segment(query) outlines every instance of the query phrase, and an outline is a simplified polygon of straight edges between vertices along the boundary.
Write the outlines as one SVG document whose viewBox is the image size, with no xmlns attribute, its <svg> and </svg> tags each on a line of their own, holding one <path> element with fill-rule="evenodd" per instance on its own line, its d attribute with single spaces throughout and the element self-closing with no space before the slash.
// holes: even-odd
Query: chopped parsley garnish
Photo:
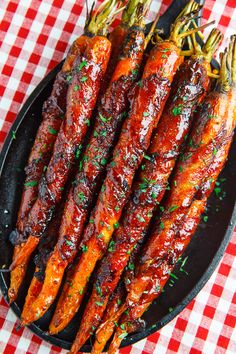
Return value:
<svg viewBox="0 0 236 354">
<path fill-rule="evenodd" d="M 126 332 L 122 333 L 122 334 L 117 337 L 121 339 L 122 339 L 122 340 L 127 337 L 128 333 Z"/>
<path fill-rule="evenodd" d="M 135 267 L 133 263 L 129 263 L 128 265 L 128 269 L 133 270 L 134 270 Z"/>
<path fill-rule="evenodd" d="M 85 196 L 83 192 L 80 192 L 77 194 L 79 199 L 81 202 L 85 200 Z"/>
<path fill-rule="evenodd" d="M 29 181 L 24 183 L 24 186 L 27 187 L 33 187 L 38 185 L 38 181 L 32 180 L 34 181 Z"/>
<path fill-rule="evenodd" d="M 182 107 L 184 106 L 181 105 L 177 105 L 179 106 L 174 107 L 172 110 L 173 115 L 176 116 L 180 115 L 182 112 Z"/>
<path fill-rule="evenodd" d="M 174 205 L 169 208 L 169 212 L 172 212 L 176 210 L 177 208 L 178 210 L 178 206 L 176 205 Z"/>
<path fill-rule="evenodd" d="M 83 67 L 87 66 L 87 61 L 85 60 L 83 60 L 79 65 L 78 67 L 79 71 L 82 70 Z"/>
<path fill-rule="evenodd" d="M 102 307 L 103 305 L 103 303 L 101 302 L 97 301 L 94 303 L 98 306 Z"/>
<path fill-rule="evenodd" d="M 109 244 L 108 251 L 109 252 L 114 252 L 115 248 L 115 243 L 112 239 Z"/>
<path fill-rule="evenodd" d="M 52 127 L 48 127 L 48 130 L 51 134 L 56 135 L 57 135 L 58 132 L 54 129 Z"/>
<path fill-rule="evenodd" d="M 71 246 L 75 245 L 73 244 L 74 243 L 70 241 L 66 239 L 66 241 L 65 239 L 66 245 Z"/>
<path fill-rule="evenodd" d="M 78 91 L 80 87 L 78 86 L 80 85 L 75 85 L 74 87 L 74 91 Z"/>
<path fill-rule="evenodd" d="M 99 113 L 99 117 L 104 124 L 105 122 L 106 124 L 107 120 L 104 116 L 101 116 L 103 115 Z"/>
<path fill-rule="evenodd" d="M 101 165 L 105 166 L 107 162 L 107 159 L 103 158 L 101 160 Z"/>
<path fill-rule="evenodd" d="M 79 80 L 82 82 L 86 82 L 88 78 L 85 76 L 84 76 Z"/>
<path fill-rule="evenodd" d="M 16 132 L 14 131 L 12 131 L 12 139 L 15 140 L 16 140 Z"/>
<path fill-rule="evenodd" d="M 117 222 L 113 224 L 114 229 L 117 229 L 119 227 L 119 223 Z"/>
<path fill-rule="evenodd" d="M 144 112 L 143 115 L 144 117 L 148 117 L 150 114 L 148 112 Z"/>
<path fill-rule="evenodd" d="M 88 246 L 84 245 L 83 245 L 81 249 L 83 253 L 84 252 L 87 252 L 88 250 Z"/>
<path fill-rule="evenodd" d="M 160 229 L 163 230 L 164 228 L 164 223 L 162 221 L 160 224 Z"/>
</svg>

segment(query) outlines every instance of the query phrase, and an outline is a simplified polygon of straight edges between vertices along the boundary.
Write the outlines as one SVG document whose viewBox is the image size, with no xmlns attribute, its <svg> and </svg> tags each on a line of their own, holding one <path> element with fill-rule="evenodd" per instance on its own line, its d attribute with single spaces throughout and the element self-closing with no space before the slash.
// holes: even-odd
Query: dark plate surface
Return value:
<svg viewBox="0 0 236 354">
<path fill-rule="evenodd" d="M 224 191 L 222 200 L 213 193 L 208 202 L 208 219 L 207 223 L 202 222 L 195 235 L 183 258 L 189 256 L 185 266 L 188 276 L 184 273 L 178 271 L 178 265 L 175 272 L 179 278 L 172 287 L 168 283 L 163 294 L 153 304 L 145 315 L 146 327 L 142 332 L 130 335 L 123 341 L 122 347 L 134 343 L 161 328 L 176 316 L 197 294 L 210 277 L 221 258 L 230 239 L 233 229 L 233 224 L 236 218 L 235 200 L 236 196 L 236 161 L 233 157 L 233 152 L 236 148 L 236 138 L 233 143 L 227 163 L 220 177 L 227 180 L 221 183 L 221 187 Z M 50 93 L 56 73 L 60 70 L 60 63 L 38 86 L 26 102 L 13 125 L 4 145 L 0 159 L 0 245 L 1 249 L 0 256 L 0 267 L 4 264 L 8 266 L 11 262 L 12 248 L 8 240 L 9 233 L 14 228 L 21 196 L 22 186 L 24 182 L 24 168 L 40 122 L 42 105 Z M 68 327 L 57 336 L 50 336 L 45 333 L 54 309 L 53 306 L 44 317 L 29 327 L 33 332 L 42 338 L 62 348 L 69 349 L 78 327 L 78 322 L 82 316 L 80 312 Z M 18 300 L 10 306 L 19 318 L 25 297 L 33 272 L 33 264 L 30 264 L 26 279 L 22 286 Z M 176 0 L 165 15 L 161 17 L 160 23 L 165 29 L 166 34 L 170 24 L 187 1 Z M 0 286 L 2 292 L 7 301 L 7 292 L 9 284 L 9 273 L 0 273 Z M 92 347 L 88 344 L 83 347 L 83 351 L 89 352 Z M 13 132 L 17 138 L 13 140 Z M 174 310 L 169 312 L 170 307 Z"/>
</svg>

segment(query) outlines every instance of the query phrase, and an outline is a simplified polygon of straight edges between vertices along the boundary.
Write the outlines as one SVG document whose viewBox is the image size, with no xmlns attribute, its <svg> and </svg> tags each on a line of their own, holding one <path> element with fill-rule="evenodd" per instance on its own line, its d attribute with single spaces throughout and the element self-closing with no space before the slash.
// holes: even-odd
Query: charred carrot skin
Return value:
<svg viewBox="0 0 236 354">
<path fill-rule="evenodd" d="M 193 236 L 200 221 L 201 216 L 205 209 L 207 202 L 207 200 L 215 186 L 215 183 L 219 174 L 223 168 L 226 161 L 233 137 L 232 130 L 228 135 L 224 137 L 224 142 L 217 152 L 213 162 L 208 169 L 206 176 L 197 193 L 194 200 L 188 210 L 180 229 L 172 243 L 167 255 L 162 258 L 159 262 L 159 264 L 154 270 L 152 276 L 152 280 L 147 287 L 144 294 L 141 297 L 137 305 L 129 310 L 127 314 L 123 315 L 120 321 L 120 325 L 116 329 L 115 334 L 108 352 L 111 354 L 116 352 L 119 347 L 122 340 L 127 334 L 137 330 L 137 326 L 140 326 L 139 319 L 151 304 L 153 300 L 157 298 L 161 293 L 165 285 L 174 269 L 179 258 L 184 252 L 189 244 Z M 97 354 L 101 352 L 112 333 L 112 327 L 114 331 L 114 323 L 109 321 L 110 315 L 104 318 L 108 322 L 100 329 L 96 335 L 97 336 L 92 353 Z M 112 309 L 115 308 L 114 300 L 113 302 Z M 111 311 L 112 316 L 115 313 Z M 235 120 L 234 127 L 236 124 Z"/>
<path fill-rule="evenodd" d="M 57 272 L 62 278 L 64 270 L 68 264 L 72 262 L 75 256 L 80 238 L 91 204 L 93 198 L 98 186 L 101 176 L 105 169 L 106 162 L 110 154 L 117 128 L 121 122 L 127 107 L 127 103 L 126 95 L 136 76 L 138 71 L 138 67 L 141 62 L 142 56 L 144 49 L 144 37 L 143 30 L 131 29 L 124 47 L 122 58 L 119 62 L 115 71 L 109 87 L 98 108 L 98 115 L 95 122 L 94 131 L 84 154 L 84 159 L 81 171 L 77 174 L 66 204 L 60 230 L 59 240 L 50 258 L 46 271 L 46 275 L 42 292 L 48 295 L 53 301 L 50 289 L 53 287 L 53 291 L 56 296 L 56 286 L 50 271 L 51 261 L 57 257 L 60 267 Z M 60 281 L 57 283 L 59 291 Z M 44 298 L 47 303 L 49 302 Z"/>
<path fill-rule="evenodd" d="M 29 215 L 28 226 L 28 231 L 31 235 L 28 240 L 33 239 L 39 242 L 39 237 L 50 218 L 50 214 L 53 207 L 61 200 L 62 191 L 64 186 L 74 159 L 76 147 L 80 144 L 86 133 L 90 116 L 95 105 L 101 81 L 101 78 L 105 71 L 107 63 L 109 59 L 110 47 L 110 42 L 104 36 L 97 36 L 90 39 L 83 59 L 80 63 L 76 63 L 74 70 L 76 71 L 69 90 L 67 99 L 69 103 L 67 111 L 67 118 L 65 122 L 62 126 L 55 145 L 54 152 L 46 173 L 45 178 L 41 184 L 39 192 L 39 197 Z M 55 262 L 51 268 L 56 275 L 57 269 L 61 269 L 61 264 L 54 257 L 51 262 Z M 38 317 L 45 312 L 51 304 L 45 302 L 37 313 Z M 35 314 L 32 305 L 32 310 L 29 314 L 29 320 L 34 318 Z M 61 282 L 61 278 L 56 276 L 55 283 Z M 82 68 L 79 64 L 87 62 Z M 27 250 L 27 242 L 25 247 Z"/>
<path fill-rule="evenodd" d="M 21 235 L 24 230 L 24 226 L 29 212 L 33 205 L 38 195 L 38 184 L 45 168 L 46 168 L 50 160 L 56 138 L 66 111 L 66 95 L 73 63 L 76 57 L 80 57 L 83 54 L 89 38 L 85 36 L 80 36 L 73 44 L 63 65 L 62 70 L 58 73 L 54 83 L 52 93 L 43 106 L 43 120 L 39 128 L 29 159 L 28 164 L 25 170 L 26 174 L 26 177 L 24 189 L 22 196 L 20 208 L 18 213 L 17 228 L 10 237 L 15 243 L 21 242 Z M 12 271 L 11 276 L 11 283 L 8 294 L 10 302 L 11 303 L 16 299 L 18 292 L 26 271 L 28 261 L 21 263 L 17 268 Z M 14 251 L 13 260 L 17 258 L 22 246 L 20 244 L 16 244 Z"/>
<path fill-rule="evenodd" d="M 106 249 L 113 231 L 116 226 L 121 214 L 124 205 L 130 193 L 132 181 L 135 173 L 142 159 L 144 152 L 148 147 L 153 129 L 157 124 L 170 91 L 170 86 L 176 71 L 183 59 L 180 56 L 180 49 L 176 45 L 171 42 L 161 42 L 152 51 L 142 78 L 142 84 L 139 88 L 138 94 L 131 108 L 131 112 L 128 118 L 123 125 L 121 135 L 113 153 L 113 160 L 109 166 L 106 178 L 99 195 L 96 207 L 92 213 L 91 219 L 95 221 L 86 227 L 83 239 L 83 246 L 87 251 L 82 254 L 78 264 L 75 267 L 75 273 L 72 281 L 74 285 L 70 287 L 66 284 L 56 310 L 56 315 L 60 318 L 65 317 L 67 324 L 79 307 L 87 281 L 88 276 L 92 273 L 97 261 L 101 258 Z M 169 55 L 164 57 L 162 50 L 166 49 L 170 50 Z M 70 301 L 70 308 L 68 312 L 68 301 Z M 163 72 L 163 66 L 165 66 L 165 72 Z M 81 292 L 81 295 L 76 295 Z M 72 296 L 73 301 L 70 300 Z"/>
<path fill-rule="evenodd" d="M 204 133 L 202 137 L 203 145 L 207 138 L 211 140 L 214 136 L 219 137 L 216 147 L 213 154 L 213 161 L 208 167 L 204 174 L 191 203 L 187 209 L 181 224 L 176 225 L 176 234 L 172 241 L 166 239 L 169 244 L 169 248 L 166 253 L 162 252 L 162 257 L 156 258 L 153 263 L 149 263 L 149 272 L 143 273 L 140 264 L 145 257 L 141 257 L 136 277 L 132 284 L 135 288 L 130 287 L 131 291 L 137 292 L 134 294 L 129 294 L 126 300 L 129 304 L 129 298 L 131 298 L 131 313 L 129 313 L 129 319 L 135 319 L 139 317 L 141 313 L 137 315 L 138 307 L 150 304 L 159 294 L 175 265 L 180 255 L 182 254 L 189 243 L 200 220 L 201 215 L 205 208 L 207 200 L 215 185 L 216 180 L 225 163 L 232 140 L 234 131 L 236 124 L 236 118 L 235 114 L 236 110 L 235 101 L 236 90 L 235 86 L 236 76 L 236 68 L 235 64 L 236 50 L 236 37 L 233 35 L 229 48 L 222 56 L 222 64 L 219 82 L 216 91 L 209 95 L 201 112 L 199 118 L 204 129 Z M 120 327 L 118 331 L 115 335 L 109 353 L 113 353 L 118 347 L 122 336 L 119 334 L 121 330 Z M 142 281 L 140 273 L 143 277 L 146 273 L 146 282 L 145 295 L 143 292 Z M 218 122 L 220 129 L 211 121 L 219 119 L 220 116 L 222 118 Z M 191 179 L 194 174 L 182 171 Z M 205 117 L 207 112 L 209 123 L 207 124 Z M 138 290 L 137 285 L 136 279 L 138 279 L 140 285 Z M 122 326 L 125 331 L 127 328 L 127 323 Z M 195 134 L 199 134 L 198 129 Z M 191 140 L 191 145 L 195 140 Z M 195 164 L 197 163 L 197 159 L 195 159 Z M 145 256 L 146 249 L 143 252 Z M 200 128 L 198 123 L 197 128 Z M 179 165 L 181 168 L 181 161 Z"/>
<path fill-rule="evenodd" d="M 182 64 L 174 82 L 174 89 L 171 94 L 171 98 L 165 108 L 156 132 L 152 140 L 137 181 L 134 184 L 132 188 L 132 195 L 122 215 L 122 219 L 119 228 L 115 233 L 108 249 L 107 255 L 103 258 L 91 296 L 85 310 L 77 337 L 78 342 L 82 345 L 92 329 L 97 327 L 101 319 L 110 296 L 115 289 L 120 278 L 121 274 L 128 262 L 131 252 L 140 240 L 141 242 L 147 230 L 153 211 L 162 198 L 166 188 L 168 179 L 172 170 L 184 139 L 190 128 L 193 114 L 197 106 L 204 98 L 209 85 L 209 80 L 207 74 L 209 65 L 205 60 L 197 58 L 198 59 L 191 59 Z M 129 267 L 133 268 L 133 263 L 129 262 Z"/>
<path fill-rule="evenodd" d="M 143 295 L 136 307 L 132 308 L 128 313 L 122 316 L 119 327 L 117 328 L 109 353 L 113 353 L 119 347 L 121 342 L 125 335 L 134 331 L 139 325 L 139 319 L 151 304 L 153 300 L 157 298 L 161 293 L 164 287 L 175 267 L 178 259 L 183 254 L 190 242 L 200 221 L 201 216 L 205 209 L 208 198 L 212 192 L 219 174 L 223 168 L 226 161 L 233 137 L 231 133 L 225 140 L 222 146 L 218 151 L 211 166 L 209 168 L 206 177 L 198 191 L 195 199 L 191 205 L 186 215 L 184 222 L 167 255 L 153 275 L 153 280 L 146 291 L 146 295 Z M 110 306 L 110 313 L 105 315 L 103 323 L 107 321 L 105 324 L 96 335 L 96 340 L 93 347 L 92 353 L 96 354 L 100 353 L 111 336 L 115 327 L 113 322 L 108 321 L 115 312 L 113 310 L 117 311 L 119 307 L 113 300 Z M 117 295 L 116 294 L 116 300 L 122 298 Z M 119 290 L 115 293 L 119 294 Z"/>
<path fill-rule="evenodd" d="M 28 164 L 25 170 L 26 174 L 25 185 L 22 197 L 21 204 L 18 215 L 17 228 L 19 232 L 23 232 L 24 228 L 24 222 L 38 194 L 38 184 L 44 169 L 49 163 L 57 135 L 65 115 L 66 107 L 66 95 L 73 63 L 76 57 L 82 57 L 88 41 L 88 37 L 82 36 L 75 41 L 70 50 L 61 70 L 57 75 L 53 86 L 52 93 L 43 106 L 42 119 L 43 119 L 38 131 L 36 137 L 29 159 Z"/>
<path fill-rule="evenodd" d="M 141 289 L 145 290 L 147 283 L 147 279 L 153 272 L 160 259 L 166 254 L 175 235 L 176 230 L 181 226 L 185 214 L 190 206 L 198 188 L 201 184 L 202 180 L 214 158 L 216 152 L 220 147 L 222 143 L 222 135 L 228 120 L 228 97 L 217 92 L 214 92 L 209 95 L 204 103 L 198 119 L 190 138 L 189 144 L 177 166 L 177 170 L 174 177 L 176 188 L 173 185 L 161 219 L 159 225 L 155 228 L 144 249 L 138 267 L 136 277 L 130 288 L 132 295 L 130 299 L 130 304 L 137 301 L 140 295 Z"/>
<path fill-rule="evenodd" d="M 28 216 L 26 231 L 30 236 L 13 264 L 13 268 L 19 264 L 25 257 L 29 256 L 38 244 L 40 237 L 45 229 L 47 224 L 51 217 L 55 206 L 61 199 L 63 189 L 74 161 L 76 149 L 81 143 L 86 133 L 88 127 L 88 123 L 95 105 L 102 77 L 106 69 L 110 51 L 110 43 L 104 36 L 97 36 L 90 39 L 84 56 L 80 62 L 75 61 L 73 70 L 74 74 L 67 96 L 68 106 L 66 114 L 66 119 L 62 125 L 55 144 L 53 154 L 46 172 L 41 181 L 39 187 L 39 196 Z M 80 64 L 84 62 L 88 63 L 81 68 Z"/>
</svg>

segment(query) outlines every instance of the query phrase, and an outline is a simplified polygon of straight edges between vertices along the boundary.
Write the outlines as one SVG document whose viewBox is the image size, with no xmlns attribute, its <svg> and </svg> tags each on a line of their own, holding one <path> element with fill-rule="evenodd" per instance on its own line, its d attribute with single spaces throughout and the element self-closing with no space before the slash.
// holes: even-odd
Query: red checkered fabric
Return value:
<svg viewBox="0 0 236 354">
<path fill-rule="evenodd" d="M 81 34 L 85 19 L 85 0 L 0 0 L 0 7 L 0 144 L 2 145 L 11 125 L 25 100 L 41 80 L 65 55 L 70 45 L 77 36 Z M 121 350 L 120 353 L 144 354 L 149 353 L 189 353 L 193 354 L 202 353 L 207 354 L 236 353 L 236 232 L 235 232 L 220 264 L 206 285 L 197 296 L 180 315 L 159 331 L 134 345 Z M 17 321 L 16 317 L 0 295 L 0 353 L 9 354 L 26 354 L 66 353 L 66 352 L 43 341 L 30 332 L 27 328 L 17 331 L 16 326 Z M 236 32 L 236 0 L 206 0 L 203 16 L 204 20 L 216 20 L 216 24 L 225 34 L 225 44 L 230 35 Z M 152 19 L 157 12 L 163 13 L 172 0 L 154 1 L 149 15 Z"/>
</svg>

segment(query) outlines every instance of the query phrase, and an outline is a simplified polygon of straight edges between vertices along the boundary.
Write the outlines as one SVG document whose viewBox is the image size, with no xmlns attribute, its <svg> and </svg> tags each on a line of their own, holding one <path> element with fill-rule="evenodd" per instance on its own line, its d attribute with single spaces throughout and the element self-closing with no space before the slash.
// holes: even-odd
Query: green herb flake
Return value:
<svg viewBox="0 0 236 354">
<path fill-rule="evenodd" d="M 81 249 L 83 253 L 84 252 L 87 252 L 88 250 L 88 246 L 84 245 L 83 245 Z"/>
<path fill-rule="evenodd" d="M 176 116 L 180 115 L 182 112 L 182 107 L 184 106 L 181 105 L 177 105 L 179 106 L 174 107 L 172 110 L 173 115 Z"/>
<path fill-rule="evenodd" d="M 143 116 L 146 117 L 148 117 L 150 114 L 147 112 L 143 112 Z"/>
<path fill-rule="evenodd" d="M 12 131 L 12 139 L 15 140 L 16 140 L 16 132 L 14 131 Z"/>
<path fill-rule="evenodd" d="M 95 304 L 100 307 L 104 306 L 103 305 L 103 303 L 98 301 L 96 301 Z"/>
<path fill-rule="evenodd" d="M 169 208 L 169 212 L 172 212 L 176 210 L 177 208 L 178 210 L 178 206 L 176 205 L 174 205 Z"/>
<path fill-rule="evenodd" d="M 128 333 L 126 332 L 125 332 L 121 334 L 117 337 L 119 338 L 123 340 L 123 339 L 127 337 Z"/>
<path fill-rule="evenodd" d="M 103 115 L 99 113 L 99 117 L 104 124 L 105 122 L 106 124 L 107 120 L 104 116 L 101 116 Z"/>
<path fill-rule="evenodd" d="M 135 267 L 133 263 L 129 263 L 128 265 L 128 269 L 133 271 Z"/>
<path fill-rule="evenodd" d="M 79 88 L 79 85 L 75 85 L 74 88 L 74 90 L 75 92 L 79 90 L 80 86 Z"/>
<path fill-rule="evenodd" d="M 84 60 L 79 64 L 78 69 L 80 72 L 83 68 L 83 67 L 87 66 L 87 62 L 88 61 Z"/>
<path fill-rule="evenodd" d="M 24 186 L 28 188 L 37 186 L 38 185 L 38 181 L 34 181 L 36 180 L 32 181 L 29 181 L 24 183 Z"/>
<path fill-rule="evenodd" d="M 213 150 L 213 155 L 216 156 L 218 150 L 215 146 Z"/>
<path fill-rule="evenodd" d="M 83 202 L 85 200 L 85 196 L 83 192 L 80 192 L 77 194 L 80 201 L 81 202 Z"/>
<path fill-rule="evenodd" d="M 112 239 L 109 244 L 108 251 L 109 252 L 114 252 L 115 250 L 115 243 Z"/>
<path fill-rule="evenodd" d="M 164 228 L 164 223 L 162 221 L 160 224 L 160 229 L 163 230 Z"/>
<path fill-rule="evenodd" d="M 79 80 L 84 83 L 85 82 L 87 81 L 88 77 L 84 76 Z"/>
<path fill-rule="evenodd" d="M 53 135 L 57 135 L 58 132 L 54 129 L 52 127 L 48 127 L 48 131 Z"/>
<path fill-rule="evenodd" d="M 114 229 L 117 229 L 119 227 L 119 223 L 117 222 L 113 224 Z"/>
<path fill-rule="evenodd" d="M 65 239 L 66 245 L 70 246 L 74 246 L 74 243 L 66 239 L 66 241 Z"/>
<path fill-rule="evenodd" d="M 203 221 L 206 222 L 208 221 L 208 216 L 206 215 L 204 216 L 203 217 Z"/>
<path fill-rule="evenodd" d="M 101 165 L 104 166 L 107 164 L 107 159 L 103 158 L 101 160 Z"/>
</svg>

